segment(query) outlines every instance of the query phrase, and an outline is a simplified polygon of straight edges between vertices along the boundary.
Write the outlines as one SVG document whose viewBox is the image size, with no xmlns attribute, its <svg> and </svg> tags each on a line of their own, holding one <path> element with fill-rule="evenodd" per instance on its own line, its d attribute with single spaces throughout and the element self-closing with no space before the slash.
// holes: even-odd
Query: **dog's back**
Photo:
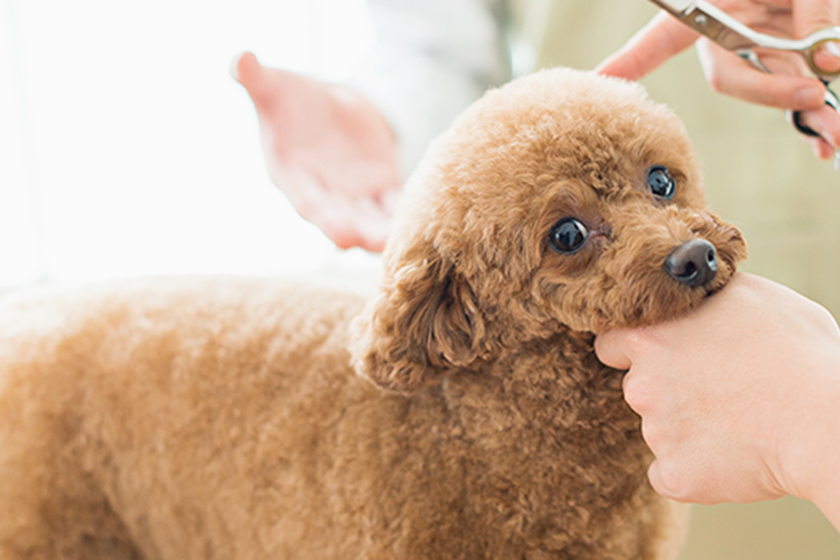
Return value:
<svg viewBox="0 0 840 560">
<path fill-rule="evenodd" d="M 380 394 L 370 383 L 352 373 L 346 348 L 347 321 L 360 307 L 359 297 L 268 281 L 232 280 L 157 280 L 108 286 L 47 297 L 15 298 L 0 311 L 0 388 L 0 557 L 109 557 L 111 548 L 128 553 L 138 544 L 147 557 L 254 557 L 244 543 L 254 540 L 253 549 L 283 553 L 282 542 L 293 544 L 304 536 L 325 546 L 316 536 L 323 530 L 310 512 L 329 509 L 328 472 L 334 466 L 319 459 L 319 447 L 329 454 L 339 434 L 330 429 L 356 405 Z M 293 494 L 314 482 L 325 491 L 319 496 L 309 492 L 304 510 Z"/>
</svg>

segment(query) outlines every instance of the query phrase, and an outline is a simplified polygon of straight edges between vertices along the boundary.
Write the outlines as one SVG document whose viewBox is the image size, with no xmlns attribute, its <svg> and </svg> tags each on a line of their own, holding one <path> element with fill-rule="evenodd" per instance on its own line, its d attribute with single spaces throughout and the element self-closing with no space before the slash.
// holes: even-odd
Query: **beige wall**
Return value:
<svg viewBox="0 0 840 560">
<path fill-rule="evenodd" d="M 705 169 L 707 197 L 712 207 L 725 219 L 740 226 L 750 247 L 750 259 L 741 269 L 773 278 L 826 305 L 836 316 L 840 316 L 840 173 L 834 172 L 831 163 L 818 161 L 785 121 L 781 111 L 748 105 L 713 93 L 705 82 L 693 49 L 668 62 L 644 81 L 652 97 L 671 106 L 686 124 Z M 808 559 L 840 558 L 840 538 L 810 503 L 788 498 L 774 502 L 746 506 L 730 505 L 695 508 L 690 536 L 681 559 L 743 560 Z M 620 46 L 655 13 L 655 8 L 644 0 L 530 0 L 523 14 L 526 32 L 538 45 L 538 66 L 562 65 L 589 69 Z"/>
</svg>

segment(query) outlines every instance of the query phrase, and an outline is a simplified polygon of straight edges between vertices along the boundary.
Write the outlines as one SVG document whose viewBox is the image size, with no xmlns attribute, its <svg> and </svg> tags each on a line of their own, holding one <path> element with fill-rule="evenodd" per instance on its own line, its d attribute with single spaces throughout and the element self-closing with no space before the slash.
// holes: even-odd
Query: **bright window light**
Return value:
<svg viewBox="0 0 840 560">
<path fill-rule="evenodd" d="M 228 76 L 231 59 L 242 50 L 253 50 L 264 63 L 335 81 L 349 74 L 373 39 L 363 0 L 240 0 L 236 2 L 185 0 L 149 0 L 139 3 L 104 0 L 0 0 L 0 223 L 0 287 L 41 280 L 85 280 L 154 274 L 222 273 L 263 274 L 294 273 L 370 257 L 361 252 L 342 253 L 295 212 L 266 176 L 254 111 L 244 90 Z"/>
</svg>

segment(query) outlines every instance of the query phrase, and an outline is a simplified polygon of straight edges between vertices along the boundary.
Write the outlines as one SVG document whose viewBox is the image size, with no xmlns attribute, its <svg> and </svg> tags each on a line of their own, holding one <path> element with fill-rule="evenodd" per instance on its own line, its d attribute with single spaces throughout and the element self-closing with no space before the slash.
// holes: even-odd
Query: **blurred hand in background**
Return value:
<svg viewBox="0 0 840 560">
<path fill-rule="evenodd" d="M 325 83 L 291 72 L 262 66 L 251 52 L 246 52 L 233 62 L 232 75 L 247 91 L 254 105 L 258 118 L 264 154 L 271 180 L 283 191 L 299 214 L 322 230 L 341 249 L 357 246 L 372 251 L 381 251 L 387 237 L 394 204 L 401 185 L 394 135 L 379 111 L 358 94 L 343 86 Z"/>
</svg>

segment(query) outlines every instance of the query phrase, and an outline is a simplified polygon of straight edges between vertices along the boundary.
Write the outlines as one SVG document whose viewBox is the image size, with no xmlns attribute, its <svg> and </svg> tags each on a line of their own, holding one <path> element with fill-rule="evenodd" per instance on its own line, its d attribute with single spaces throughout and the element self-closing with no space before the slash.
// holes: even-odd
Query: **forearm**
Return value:
<svg viewBox="0 0 840 560">
<path fill-rule="evenodd" d="M 807 400 L 807 404 L 799 414 L 800 433 L 791 432 L 791 436 L 794 440 L 787 453 L 791 457 L 786 463 L 789 473 L 790 493 L 813 502 L 839 532 L 840 530 L 840 415 L 837 411 L 840 400 L 840 351 L 832 351 L 822 362 L 820 374 L 810 377 L 818 381 Z"/>
</svg>

